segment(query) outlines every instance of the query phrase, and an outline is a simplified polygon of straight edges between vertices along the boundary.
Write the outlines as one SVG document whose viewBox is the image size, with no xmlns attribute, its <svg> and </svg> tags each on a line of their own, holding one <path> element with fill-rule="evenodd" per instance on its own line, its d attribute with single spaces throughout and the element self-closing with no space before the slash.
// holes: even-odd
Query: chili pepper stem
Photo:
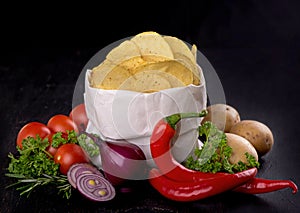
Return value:
<svg viewBox="0 0 300 213">
<path fill-rule="evenodd" d="M 202 117 L 206 116 L 208 112 L 206 111 L 208 110 L 203 110 L 199 113 L 194 112 L 186 113 L 179 113 L 173 114 L 164 118 L 167 123 L 174 129 L 175 129 L 176 124 L 182 119 L 189 118 Z"/>
</svg>

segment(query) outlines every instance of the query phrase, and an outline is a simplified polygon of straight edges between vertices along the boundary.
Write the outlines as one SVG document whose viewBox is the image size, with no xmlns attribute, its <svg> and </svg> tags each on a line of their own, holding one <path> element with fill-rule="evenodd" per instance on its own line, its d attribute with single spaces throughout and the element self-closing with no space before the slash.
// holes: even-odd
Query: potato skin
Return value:
<svg viewBox="0 0 300 213">
<path fill-rule="evenodd" d="M 227 138 L 227 143 L 232 149 L 232 154 L 230 158 L 229 157 L 229 162 L 233 164 L 237 164 L 240 161 L 244 162 L 242 163 L 247 163 L 247 158 L 245 154 L 246 153 L 248 152 L 250 155 L 254 156 L 257 161 L 258 159 L 258 155 L 255 149 L 251 143 L 246 139 L 238 135 L 237 135 L 230 133 L 225 133 Z"/>
<path fill-rule="evenodd" d="M 203 124 L 204 122 L 209 121 L 216 125 L 218 129 L 225 132 L 229 132 L 232 126 L 241 121 L 240 116 L 237 110 L 233 107 L 229 105 L 223 104 L 215 104 L 207 107 L 208 114 L 204 117 L 201 123 Z"/>
<path fill-rule="evenodd" d="M 231 128 L 230 133 L 236 134 L 241 136 L 247 139 L 254 147 L 260 156 L 262 156 L 268 153 L 271 149 L 274 143 L 274 140 L 273 135 L 270 129 L 264 124 L 258 121 L 252 120 L 244 120 L 236 124 Z"/>
</svg>

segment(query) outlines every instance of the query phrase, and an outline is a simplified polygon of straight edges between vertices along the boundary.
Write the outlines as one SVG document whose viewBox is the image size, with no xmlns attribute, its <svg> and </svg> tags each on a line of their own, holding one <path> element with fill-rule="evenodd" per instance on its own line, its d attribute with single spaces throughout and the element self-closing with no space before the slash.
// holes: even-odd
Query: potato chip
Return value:
<svg viewBox="0 0 300 213">
<path fill-rule="evenodd" d="M 194 44 L 193 43 L 191 50 L 192 53 L 194 57 L 196 62 L 197 62 L 197 46 Z"/>
<path fill-rule="evenodd" d="M 128 65 L 133 61 L 131 59 L 121 64 L 113 67 L 108 72 L 100 69 L 106 66 L 99 66 L 98 70 L 92 70 L 97 72 L 99 76 L 93 74 L 92 78 L 98 77 L 97 81 L 94 78 L 93 82 L 95 86 L 94 87 L 105 89 L 120 89 L 120 88 L 124 89 L 125 87 L 121 87 L 119 86 L 129 78 L 133 77 L 133 78 L 137 75 L 142 75 L 138 73 L 152 72 L 156 75 L 153 75 L 151 79 L 149 76 L 148 80 L 155 80 L 154 76 L 167 79 L 167 80 L 172 87 L 186 86 L 187 85 L 192 84 L 193 80 L 193 74 L 184 66 L 180 63 L 173 60 L 156 62 L 154 63 L 144 63 L 136 67 L 132 64 L 132 69 L 124 69 L 125 65 L 123 64 L 124 63 L 128 64 L 125 66 L 131 67 Z M 132 84 L 126 83 L 126 90 L 133 90 L 139 91 L 143 90 L 136 86 L 129 88 Z M 162 74 L 157 75 L 159 71 Z M 161 81 L 158 78 L 157 81 Z"/>
<path fill-rule="evenodd" d="M 131 41 L 135 43 L 138 47 L 142 56 L 149 55 L 153 55 L 162 56 L 171 59 L 173 59 L 173 53 L 169 45 L 168 44 L 161 35 L 155 32 L 149 31 L 151 32 L 146 32 L 138 34 L 131 39 Z"/>
<path fill-rule="evenodd" d="M 102 83 L 106 76 L 115 66 L 116 65 L 107 60 L 104 60 L 101 64 L 96 67 L 93 68 L 89 80 L 91 86 L 97 88 L 102 88 Z"/>
<path fill-rule="evenodd" d="M 166 73 L 170 75 L 168 76 L 173 76 L 179 80 L 185 86 L 193 83 L 193 73 L 186 67 L 182 64 L 177 61 L 173 60 L 168 60 L 170 61 L 165 61 L 154 63 L 147 64 L 139 67 L 135 70 L 135 73 L 152 70 L 153 72 L 156 71 L 161 71 Z"/>
<path fill-rule="evenodd" d="M 127 60 L 131 58 L 136 58 L 141 57 L 140 51 L 139 48 L 131 41 L 127 40 L 123 42 L 118 46 L 114 48 L 107 54 L 106 59 L 109 60 L 116 65 L 120 64 L 123 61 Z"/>
<path fill-rule="evenodd" d="M 152 55 L 151 56 L 147 55 L 148 56 L 138 57 L 134 57 L 127 60 L 123 61 L 119 64 L 117 64 L 125 69 L 126 69 L 133 74 L 134 74 L 136 69 L 141 66 L 148 64 L 156 63 L 165 61 L 170 60 L 164 57 Z"/>
<path fill-rule="evenodd" d="M 173 53 L 174 55 L 174 53 L 178 54 L 183 55 L 190 59 L 191 62 L 196 63 L 194 56 L 188 46 L 181 40 L 175 37 L 171 36 L 163 36 L 164 40 L 168 43 Z M 176 59 L 176 57 L 173 58 Z"/>
<path fill-rule="evenodd" d="M 193 82 L 195 85 L 199 85 L 200 81 L 200 78 L 199 73 L 197 67 L 195 58 L 193 54 L 187 45 L 181 40 L 175 37 L 171 36 L 162 36 L 169 45 L 170 46 L 174 56 L 174 59 L 180 61 L 178 62 L 182 63 L 193 72 Z"/>
<path fill-rule="evenodd" d="M 117 66 L 107 60 L 104 61 L 104 62 L 97 67 L 92 70 L 91 78 L 90 83 L 91 81 L 91 86 L 97 88 L 115 90 L 113 89 L 118 89 L 120 85 L 124 82 L 124 79 L 128 79 L 132 76 L 130 72 L 127 70 L 117 65 Z"/>
<path fill-rule="evenodd" d="M 189 69 L 193 76 L 192 84 L 199 85 L 200 83 L 200 78 L 199 71 L 197 65 L 190 61 L 191 60 L 184 55 L 180 53 L 176 53 L 173 55 L 177 58 L 175 60 L 182 64 Z"/>
<path fill-rule="evenodd" d="M 122 83 L 118 89 L 135 91 L 138 92 L 142 92 L 146 93 L 155 92 L 166 89 L 172 88 L 172 87 L 168 80 L 157 72 L 153 71 L 144 71 L 142 72 L 136 73 L 136 74 L 127 79 Z"/>
<path fill-rule="evenodd" d="M 133 70 L 140 66 L 147 64 L 147 60 L 146 62 L 142 57 L 138 56 L 139 57 L 134 57 L 127 60 L 123 61 L 117 65 L 127 70 L 131 73 L 132 71 Z"/>
<path fill-rule="evenodd" d="M 144 92 L 158 91 L 164 89 L 185 86 L 192 84 L 198 85 L 200 82 L 198 68 L 196 64 L 196 53 L 197 49 L 193 46 L 191 50 L 189 48 L 185 43 L 176 37 L 168 36 L 164 36 L 152 31 L 141 33 L 123 42 L 108 53 L 105 60 L 98 66 L 93 68 L 91 76 L 89 80 L 92 87 L 111 90 L 122 89 Z"/>
<path fill-rule="evenodd" d="M 171 86 L 171 88 L 180 87 L 186 86 L 185 84 L 173 75 L 162 71 L 160 71 L 159 74 L 161 76 L 168 80 L 168 81 Z"/>
</svg>

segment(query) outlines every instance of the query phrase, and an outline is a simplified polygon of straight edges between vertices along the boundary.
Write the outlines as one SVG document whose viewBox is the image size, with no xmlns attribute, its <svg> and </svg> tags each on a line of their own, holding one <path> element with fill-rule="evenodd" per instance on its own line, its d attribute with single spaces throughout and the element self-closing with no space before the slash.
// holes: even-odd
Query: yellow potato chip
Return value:
<svg viewBox="0 0 300 213">
<path fill-rule="evenodd" d="M 162 57 L 153 55 L 151 56 L 146 55 L 148 56 L 139 57 L 141 56 L 131 58 L 127 60 L 123 61 L 119 64 L 117 64 L 125 69 L 126 69 L 133 74 L 134 74 L 136 69 L 141 66 L 148 64 L 156 63 L 164 61 L 166 61 L 169 59 Z"/>
<path fill-rule="evenodd" d="M 172 88 L 172 87 L 168 80 L 159 74 L 159 72 L 148 71 L 144 71 L 142 72 L 136 73 L 136 74 L 127 79 L 122 83 L 118 89 L 126 90 L 130 90 L 138 92 L 155 92 L 166 89 Z"/>
<path fill-rule="evenodd" d="M 182 63 L 193 72 L 193 82 L 195 85 L 199 85 L 200 81 L 199 71 L 198 73 L 198 71 L 195 57 L 189 48 L 186 43 L 185 43 L 181 40 L 175 37 L 171 36 L 162 36 L 169 45 L 170 46 L 174 56 L 174 59 L 180 61 L 178 62 Z"/>
<path fill-rule="evenodd" d="M 91 86 L 97 88 L 101 88 L 102 83 L 106 76 L 115 66 L 113 63 L 107 60 L 104 60 L 101 64 L 96 67 L 93 68 L 90 76 L 89 81 Z"/>
<path fill-rule="evenodd" d="M 191 50 L 192 53 L 194 57 L 196 62 L 197 62 L 197 46 L 194 44 L 193 43 Z"/>
<path fill-rule="evenodd" d="M 97 67 L 92 70 L 90 81 L 92 87 L 104 89 L 108 89 L 112 90 L 116 89 L 123 83 L 124 79 L 128 79 L 132 76 L 130 72 L 127 70 L 117 65 L 117 66 L 107 60 L 106 60 Z"/>
<path fill-rule="evenodd" d="M 155 63 L 146 64 L 139 67 L 134 71 L 136 73 L 144 71 L 148 71 L 150 70 L 155 71 L 159 71 L 164 72 L 176 78 L 185 85 L 185 86 L 193 83 L 193 73 L 186 67 L 182 64 L 177 61 L 173 60 L 169 60 L 167 61 L 163 61 Z"/>
<path fill-rule="evenodd" d="M 168 60 L 165 58 L 154 56 L 146 56 L 142 58 L 139 56 L 137 56 L 124 61 L 117 65 L 112 61 L 107 59 L 103 61 L 100 65 L 92 69 L 92 73 L 89 80 L 92 87 L 106 89 L 118 89 L 119 85 L 129 77 L 135 74 L 141 66 L 142 67 L 148 64 L 155 63 Z"/>
<path fill-rule="evenodd" d="M 172 87 L 186 86 L 193 83 L 193 73 L 186 67 L 181 63 L 177 61 L 173 60 L 164 61 L 153 63 L 146 63 L 136 67 L 133 69 L 124 69 L 123 64 L 116 66 L 108 61 L 106 61 L 97 67 L 93 69 L 93 70 L 90 82 L 93 87 L 105 89 L 120 89 L 120 87 L 120 85 L 128 79 L 137 75 L 142 75 L 138 73 L 153 72 L 152 78 L 149 77 L 148 80 L 155 80 L 154 77 L 162 78 L 166 79 Z M 127 90 L 134 90 L 134 88 L 129 88 L 129 83 L 127 83 Z M 136 86 L 135 88 L 139 91 L 143 90 Z M 131 63 L 131 58 L 125 63 Z M 121 87 L 123 90 L 126 87 Z M 160 75 L 157 75 L 159 71 Z M 158 78 L 157 81 L 161 81 Z"/>
<path fill-rule="evenodd" d="M 161 71 L 159 71 L 158 74 L 167 80 L 171 86 L 171 88 L 181 87 L 186 86 L 185 84 L 173 75 L 172 74 Z"/>
<path fill-rule="evenodd" d="M 181 40 L 175 37 L 171 36 L 163 36 L 164 40 L 168 43 L 173 53 L 178 55 L 179 53 L 187 58 L 189 58 L 192 63 L 196 64 L 196 62 L 194 56 L 189 48 L 186 43 L 185 43 Z M 176 57 L 173 58 L 176 59 Z"/>
<path fill-rule="evenodd" d="M 120 64 L 123 61 L 133 58 L 141 57 L 141 56 L 139 48 L 131 41 L 127 40 L 123 42 L 118 46 L 114 48 L 107 54 L 106 59 L 109 60 L 116 65 Z"/>
<path fill-rule="evenodd" d="M 193 79 L 192 83 L 196 85 L 199 85 L 200 83 L 200 76 L 199 71 L 197 65 L 190 61 L 190 58 L 188 58 L 184 55 L 180 53 L 175 53 L 174 55 L 176 59 L 175 60 L 182 64 L 190 70 L 191 73 L 192 71 Z"/>
<path fill-rule="evenodd" d="M 198 85 L 200 82 L 198 68 L 196 65 L 196 56 L 197 48 L 193 46 L 191 50 L 189 48 L 183 41 L 171 36 L 162 36 L 155 32 L 150 31 L 138 34 L 130 39 L 123 42 L 108 53 L 105 60 L 98 66 L 92 69 L 91 75 L 89 79 L 91 87 L 114 90 L 117 89 L 123 89 L 144 92 L 149 92 L 158 91 L 164 89 L 185 86 L 192 84 Z"/>
<path fill-rule="evenodd" d="M 132 38 L 131 37 L 131 41 L 135 43 L 138 47 L 142 56 L 147 55 L 153 55 L 162 56 L 171 59 L 173 59 L 173 53 L 170 47 L 166 41 L 165 41 L 161 35 L 155 32 L 149 31 L 151 32 L 146 32 L 138 34 Z"/>
<path fill-rule="evenodd" d="M 139 57 L 134 57 L 127 60 L 123 61 L 117 65 L 129 71 L 130 72 L 138 67 L 143 65 L 148 63 L 146 62 L 148 61 L 145 61 L 142 57 L 138 56 Z"/>
</svg>

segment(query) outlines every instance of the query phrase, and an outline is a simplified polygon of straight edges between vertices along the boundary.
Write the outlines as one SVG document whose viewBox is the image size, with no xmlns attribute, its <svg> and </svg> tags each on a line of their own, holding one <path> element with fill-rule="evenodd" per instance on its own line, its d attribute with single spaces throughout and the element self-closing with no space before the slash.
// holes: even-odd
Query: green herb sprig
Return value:
<svg viewBox="0 0 300 213">
<path fill-rule="evenodd" d="M 37 138 L 29 137 L 23 140 L 22 144 L 23 148 L 16 147 L 19 153 L 19 157 L 15 157 L 11 152 L 8 156 L 11 160 L 8 167 L 8 171 L 13 174 L 18 174 L 23 175 L 27 177 L 38 177 L 43 174 L 56 176 L 58 173 L 59 165 L 54 163 L 53 156 L 46 151 L 46 149 L 49 145 L 48 139 L 42 140 L 39 136 L 35 137 Z"/>
<path fill-rule="evenodd" d="M 193 155 L 189 156 L 185 163 L 185 167 L 195 170 L 205 172 L 210 172 L 214 173 L 219 172 L 224 172 L 233 173 L 241 171 L 254 167 L 259 167 L 259 164 L 253 156 L 248 153 L 245 153 L 248 162 L 246 163 L 241 162 L 241 161 L 236 164 L 232 164 L 228 161 L 232 153 L 232 149 L 227 143 L 227 139 L 225 133 L 221 131 L 212 123 L 208 121 L 203 124 L 199 127 L 199 135 L 203 142 L 203 146 L 200 148 L 196 148 Z"/>
<path fill-rule="evenodd" d="M 29 196 L 34 189 L 39 187 L 42 186 L 52 184 L 50 185 L 55 185 L 58 191 L 58 194 L 62 194 L 62 197 L 68 199 L 71 197 L 72 192 L 72 188 L 66 176 L 62 175 L 55 176 L 51 176 L 44 174 L 37 178 L 33 178 L 27 177 L 23 175 L 17 174 L 8 173 L 6 176 L 18 179 L 17 182 L 10 185 L 7 187 L 18 186 L 17 190 L 21 191 L 19 195 L 27 195 L 28 198 Z"/>
<path fill-rule="evenodd" d="M 63 134 L 62 132 L 58 132 L 53 135 L 52 138 L 52 147 L 56 148 L 60 146 L 61 145 L 69 143 L 73 143 L 78 144 L 77 136 L 75 131 L 73 130 L 69 131 L 68 129 L 67 131 L 67 135 Z"/>
<path fill-rule="evenodd" d="M 88 155 L 88 156 L 92 158 L 93 157 L 98 156 L 100 153 L 99 146 L 95 143 L 93 139 L 97 140 L 96 139 L 98 136 L 94 134 L 89 134 L 88 136 L 86 132 L 85 134 L 78 135 L 77 139 L 79 144 L 85 151 Z"/>
<path fill-rule="evenodd" d="M 16 182 L 7 187 L 18 186 L 17 190 L 21 191 L 19 195 L 25 195 L 29 196 L 31 192 L 40 187 L 46 185 L 55 185 L 58 191 L 58 194 L 62 194 L 63 197 L 69 199 L 71 196 L 71 186 L 67 179 L 66 175 L 60 175 L 59 170 L 59 164 L 56 164 L 53 159 L 53 156 L 46 151 L 47 148 L 50 144 L 47 138 L 42 140 L 38 135 L 34 138 L 30 136 L 22 141 L 22 150 L 17 146 L 18 156 L 16 156 L 11 153 L 9 153 L 10 162 L 7 168 L 8 172 L 6 176 L 17 179 Z M 57 147 L 62 144 L 71 143 L 78 143 L 75 131 L 68 132 L 68 136 L 64 138 L 61 132 L 54 134 L 52 140 L 52 145 L 54 142 L 54 147 Z"/>
</svg>

